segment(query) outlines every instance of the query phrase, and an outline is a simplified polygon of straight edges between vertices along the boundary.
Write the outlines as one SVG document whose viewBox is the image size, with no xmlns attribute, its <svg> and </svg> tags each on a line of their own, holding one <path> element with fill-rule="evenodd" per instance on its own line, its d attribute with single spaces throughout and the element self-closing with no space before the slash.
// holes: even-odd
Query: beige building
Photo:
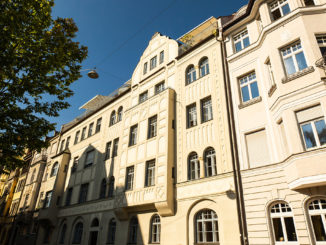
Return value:
<svg viewBox="0 0 326 245">
<path fill-rule="evenodd" d="M 326 129 L 325 122 L 326 108 L 325 71 L 317 66 L 326 48 L 326 0 L 299 0 L 251 1 L 226 20 L 223 27 L 227 58 L 234 116 L 235 131 L 237 135 L 238 158 L 241 170 L 248 238 L 250 244 L 326 244 L 326 224 L 325 220 L 326 206 L 326 161 Z"/>
</svg>

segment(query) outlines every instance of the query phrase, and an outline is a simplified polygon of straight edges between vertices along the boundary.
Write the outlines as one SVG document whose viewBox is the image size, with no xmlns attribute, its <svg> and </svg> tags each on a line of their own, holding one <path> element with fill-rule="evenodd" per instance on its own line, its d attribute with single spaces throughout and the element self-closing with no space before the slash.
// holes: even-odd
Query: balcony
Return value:
<svg viewBox="0 0 326 245">
<path fill-rule="evenodd" d="M 325 163 L 326 155 L 326 148 L 321 148 L 319 149 L 312 150 L 294 155 L 287 159 L 285 168 L 284 168 L 288 185 L 290 189 L 295 190 L 305 188 L 313 187 L 322 186 L 326 185 L 326 167 Z"/>
</svg>

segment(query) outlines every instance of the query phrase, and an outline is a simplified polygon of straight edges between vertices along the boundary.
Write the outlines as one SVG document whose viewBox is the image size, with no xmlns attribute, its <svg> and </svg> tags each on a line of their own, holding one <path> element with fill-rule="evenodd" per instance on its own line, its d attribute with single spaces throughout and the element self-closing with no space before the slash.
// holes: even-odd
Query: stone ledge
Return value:
<svg viewBox="0 0 326 245">
<path fill-rule="evenodd" d="M 268 96 L 271 97 L 277 88 L 277 85 L 274 83 L 270 88 L 268 92 Z"/>
<path fill-rule="evenodd" d="M 315 70 L 313 66 L 310 66 L 306 68 L 293 74 L 286 76 L 283 78 L 282 79 L 282 83 L 284 84 L 298 78 L 310 73 L 314 72 Z"/>
<path fill-rule="evenodd" d="M 238 105 L 238 108 L 241 109 L 257 103 L 262 101 L 262 97 L 261 96 L 257 97 L 249 101 L 243 103 L 242 101 L 241 104 Z"/>
</svg>

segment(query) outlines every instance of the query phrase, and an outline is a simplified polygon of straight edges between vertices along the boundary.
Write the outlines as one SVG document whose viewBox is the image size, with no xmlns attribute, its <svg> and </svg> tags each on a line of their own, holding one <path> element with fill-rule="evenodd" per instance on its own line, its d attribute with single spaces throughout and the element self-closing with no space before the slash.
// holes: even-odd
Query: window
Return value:
<svg viewBox="0 0 326 245">
<path fill-rule="evenodd" d="M 85 139 L 86 135 L 86 128 L 85 126 L 82 130 L 81 141 Z"/>
<path fill-rule="evenodd" d="M 83 230 L 83 224 L 80 222 L 78 222 L 75 226 L 73 237 L 72 244 L 80 244 L 82 240 Z"/>
<path fill-rule="evenodd" d="M 199 179 L 200 177 L 200 164 L 199 162 L 197 153 L 193 152 L 188 156 L 188 179 L 191 180 Z"/>
<path fill-rule="evenodd" d="M 111 176 L 109 180 L 109 184 L 108 197 L 111 198 L 114 196 L 114 184 L 115 180 L 114 176 Z"/>
<path fill-rule="evenodd" d="M 304 0 L 305 7 L 306 6 L 315 6 L 314 0 Z"/>
<path fill-rule="evenodd" d="M 19 201 L 15 202 L 11 205 L 10 213 L 10 217 L 11 216 L 15 215 L 18 209 Z"/>
<path fill-rule="evenodd" d="M 74 157 L 73 164 L 72 169 L 71 167 L 71 172 L 74 173 L 77 169 L 79 157 L 77 156 L 78 157 Z"/>
<path fill-rule="evenodd" d="M 292 211 L 290 207 L 287 203 L 281 202 L 283 203 L 278 203 L 272 206 L 270 212 L 272 227 L 275 242 L 282 242 L 284 243 L 290 241 L 297 241 L 296 231 L 295 229 Z"/>
<path fill-rule="evenodd" d="M 308 206 L 308 210 L 310 218 L 312 225 L 314 236 L 316 242 L 325 242 L 326 240 L 326 200 L 324 199 L 316 199 L 318 200 L 311 201 Z"/>
<path fill-rule="evenodd" d="M 32 175 L 30 179 L 30 183 L 32 183 L 34 180 L 36 172 L 36 169 L 34 169 L 32 173 Z"/>
<path fill-rule="evenodd" d="M 187 106 L 187 128 L 189 128 L 197 125 L 197 119 L 196 104 L 192 104 L 192 105 Z"/>
<path fill-rule="evenodd" d="M 116 220 L 113 218 L 112 218 L 109 223 L 108 229 L 108 233 L 107 244 L 114 244 L 115 242 L 116 225 Z"/>
<path fill-rule="evenodd" d="M 136 217 L 132 217 L 130 221 L 129 227 L 129 231 L 128 244 L 137 244 L 137 239 L 138 223 L 138 219 Z"/>
<path fill-rule="evenodd" d="M 206 177 L 215 176 L 217 174 L 216 167 L 216 160 L 215 151 L 214 149 L 210 147 L 211 148 L 206 149 L 204 153 L 204 157 L 205 171 L 205 175 Z"/>
<path fill-rule="evenodd" d="M 98 227 L 99 225 L 99 220 L 96 218 L 94 218 L 91 224 L 91 227 Z"/>
<path fill-rule="evenodd" d="M 234 36 L 233 39 L 235 50 L 237 52 L 238 52 L 247 47 L 251 44 L 250 43 L 248 32 L 247 29 L 244 30 Z"/>
<path fill-rule="evenodd" d="M 241 93 L 242 102 L 246 102 L 253 99 L 257 97 L 259 97 L 258 85 L 255 72 L 253 72 L 241 78 L 240 77 L 239 82 Z"/>
<path fill-rule="evenodd" d="M 157 214 L 153 216 L 151 220 L 151 224 L 150 241 L 152 243 L 160 243 L 160 240 L 161 226 L 159 214 L 158 216 Z"/>
<path fill-rule="evenodd" d="M 112 142 L 110 141 L 111 142 L 107 142 L 106 147 L 105 156 L 105 160 L 109 159 L 110 157 L 111 146 Z"/>
<path fill-rule="evenodd" d="M 107 182 L 106 184 L 106 179 L 103 179 L 101 183 L 100 189 L 100 193 L 99 197 L 100 199 L 105 198 L 106 192 L 106 188 Z"/>
<path fill-rule="evenodd" d="M 213 119 L 212 107 L 211 98 L 211 97 L 207 98 L 206 98 L 202 100 L 201 101 L 201 117 L 202 123 Z"/>
<path fill-rule="evenodd" d="M 146 91 L 142 93 L 139 95 L 139 104 L 142 103 L 147 100 L 148 96 L 148 91 Z"/>
<path fill-rule="evenodd" d="M 134 166 L 129 166 L 131 167 L 127 167 L 126 175 L 126 179 L 125 190 L 131 190 L 133 189 L 134 173 Z"/>
<path fill-rule="evenodd" d="M 156 115 L 154 116 L 150 118 L 149 117 L 148 124 L 148 139 L 155 137 L 157 134 L 157 117 Z"/>
<path fill-rule="evenodd" d="M 60 151 L 61 153 L 64 149 L 65 143 L 65 140 L 62 140 L 61 142 Z"/>
<path fill-rule="evenodd" d="M 162 92 L 163 90 L 164 92 L 165 86 L 164 80 L 163 82 L 161 82 L 155 85 L 155 94 L 158 94 Z"/>
<path fill-rule="evenodd" d="M 92 134 L 94 123 L 92 123 L 89 125 L 88 132 L 88 136 L 89 138 Z"/>
<path fill-rule="evenodd" d="M 144 76 L 147 72 L 147 62 L 145 62 L 144 64 L 143 71 Z"/>
<path fill-rule="evenodd" d="M 74 145 L 75 144 L 77 144 L 78 143 L 80 131 L 77 131 L 75 135 Z"/>
<path fill-rule="evenodd" d="M 161 51 L 159 57 L 159 62 L 161 65 L 164 61 L 164 51 Z"/>
<path fill-rule="evenodd" d="M 64 244 L 65 237 L 66 233 L 67 226 L 68 225 L 64 224 L 61 229 L 60 235 L 59 238 L 59 244 Z"/>
<path fill-rule="evenodd" d="M 147 187 L 150 186 L 154 186 L 155 184 L 155 160 L 150 160 L 152 161 L 147 161 L 146 164 L 145 186 Z"/>
<path fill-rule="evenodd" d="M 190 65 L 186 70 L 186 85 L 187 85 L 195 81 L 196 79 L 196 71 L 194 66 L 192 65 Z"/>
<path fill-rule="evenodd" d="M 92 151 L 88 151 L 86 154 L 85 164 L 84 166 L 85 168 L 92 165 L 94 162 L 95 150 L 90 150 Z"/>
<path fill-rule="evenodd" d="M 208 74 L 209 74 L 209 67 L 208 58 L 205 57 L 205 58 L 200 61 L 199 66 L 199 76 L 202 77 Z"/>
<path fill-rule="evenodd" d="M 68 149 L 70 141 L 70 137 L 71 139 L 70 135 L 67 139 L 65 147 L 65 149 Z"/>
<path fill-rule="evenodd" d="M 272 87 L 275 83 L 274 75 L 273 73 L 273 69 L 271 64 L 270 59 L 268 59 L 265 64 L 266 66 L 269 77 L 269 87 Z"/>
<path fill-rule="evenodd" d="M 51 172 L 50 177 L 56 176 L 58 171 L 59 165 L 59 163 L 57 162 L 55 162 L 52 168 Z"/>
<path fill-rule="evenodd" d="M 117 139 L 114 139 L 113 144 L 112 157 L 113 157 L 117 156 L 118 150 L 119 138 L 115 138 Z"/>
<path fill-rule="evenodd" d="M 70 205 L 71 201 L 72 194 L 73 192 L 73 188 L 72 187 L 68 189 L 66 197 L 65 204 L 66 206 Z"/>
<path fill-rule="evenodd" d="M 26 193 L 24 202 L 23 207 L 24 209 L 27 208 L 28 198 L 29 200 L 29 194 L 27 194 Z"/>
<path fill-rule="evenodd" d="M 274 21 L 286 15 L 290 12 L 290 8 L 288 3 L 287 0 L 279 0 L 272 2 L 270 5 L 270 10 L 272 18 Z"/>
<path fill-rule="evenodd" d="M 96 123 L 96 128 L 95 133 L 98 133 L 99 132 L 101 128 L 101 124 L 102 118 L 99 118 Z"/>
<path fill-rule="evenodd" d="M 52 191 L 48 191 L 50 192 L 47 192 L 45 197 L 44 204 L 44 208 L 48 208 L 50 205 L 51 200 L 52 196 Z"/>
<path fill-rule="evenodd" d="M 299 41 L 281 50 L 281 52 L 283 59 L 284 64 L 286 69 L 287 75 L 290 75 L 307 68 L 307 64 L 305 58 L 300 41 Z"/>
<path fill-rule="evenodd" d="M 323 56 L 326 55 L 326 35 L 318 35 L 317 37 L 316 35 L 317 42 L 319 46 L 321 53 Z"/>
<path fill-rule="evenodd" d="M 123 108 L 124 107 L 119 107 L 118 111 L 117 115 L 118 113 L 117 118 L 117 122 L 121 121 L 122 120 Z"/>
<path fill-rule="evenodd" d="M 151 70 L 155 68 L 157 64 L 157 56 L 156 56 L 150 59 L 150 70 Z"/>
<path fill-rule="evenodd" d="M 136 144 L 137 138 L 137 133 L 138 125 L 135 125 L 130 128 L 129 142 L 129 146 L 132 146 Z"/>
<path fill-rule="evenodd" d="M 77 203 L 83 203 L 87 201 L 87 197 L 88 189 L 89 184 L 87 183 L 83 184 L 82 184 L 80 188 L 79 198 L 79 202 Z"/>
<path fill-rule="evenodd" d="M 110 126 L 114 125 L 116 122 L 116 114 L 115 110 L 111 112 L 110 121 Z"/>
<path fill-rule="evenodd" d="M 322 146 L 326 144 L 326 129 L 325 120 L 323 114 L 322 109 L 320 105 L 319 105 L 300 111 L 296 112 L 297 119 L 300 126 L 302 136 L 305 146 L 306 149 L 308 149 Z"/>
<path fill-rule="evenodd" d="M 219 242 L 218 225 L 218 219 L 216 214 L 213 210 L 207 209 L 205 209 L 198 212 L 195 217 L 196 234 L 195 234 L 197 243 L 215 243 Z"/>
</svg>

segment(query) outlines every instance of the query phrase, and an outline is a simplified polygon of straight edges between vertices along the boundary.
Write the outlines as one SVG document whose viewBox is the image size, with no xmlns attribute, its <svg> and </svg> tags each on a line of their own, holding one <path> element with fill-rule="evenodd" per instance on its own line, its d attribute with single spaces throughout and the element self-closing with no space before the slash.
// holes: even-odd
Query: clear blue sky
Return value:
<svg viewBox="0 0 326 245">
<path fill-rule="evenodd" d="M 76 40 L 88 47 L 88 57 L 83 63 L 83 69 L 92 68 L 96 66 L 100 75 L 99 79 L 94 80 L 87 77 L 87 72 L 82 72 L 83 77 L 74 83 L 71 87 L 75 94 L 67 100 L 72 106 L 68 109 L 60 112 L 60 116 L 56 118 L 50 118 L 51 122 L 56 122 L 58 131 L 62 124 L 69 122 L 82 113 L 84 111 L 77 109 L 82 105 L 97 94 L 107 95 L 121 85 L 130 78 L 142 54 L 153 34 L 157 31 L 174 39 L 176 39 L 211 16 L 217 17 L 231 14 L 239 9 L 243 5 L 248 3 L 248 0 L 230 0 L 226 1 L 218 0 L 168 0 L 164 1 L 152 0 L 56 0 L 52 15 L 54 16 L 73 18 L 79 29 Z M 108 56 L 127 40 L 129 40 L 124 47 Z"/>
</svg>

